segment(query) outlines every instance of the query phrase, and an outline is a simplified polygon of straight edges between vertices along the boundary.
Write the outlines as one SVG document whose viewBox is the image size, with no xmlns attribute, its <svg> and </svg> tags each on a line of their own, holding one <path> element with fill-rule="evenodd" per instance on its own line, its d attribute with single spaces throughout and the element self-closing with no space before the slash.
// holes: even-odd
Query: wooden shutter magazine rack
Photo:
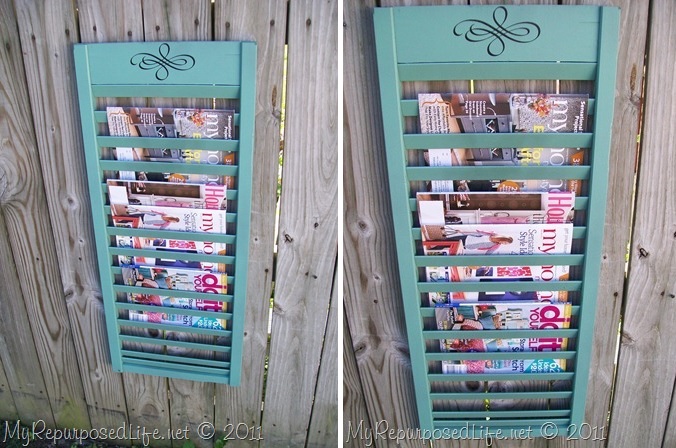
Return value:
<svg viewBox="0 0 676 448">
<path fill-rule="evenodd" d="M 401 285 L 420 427 L 434 435 L 445 429 L 450 436 L 465 437 L 483 437 L 500 429 L 503 436 L 529 427 L 531 435 L 550 437 L 555 430 L 561 436 L 583 424 L 601 258 L 615 84 L 619 17 L 618 8 L 590 6 L 424 6 L 374 9 L 377 60 L 391 200 Z M 571 255 L 480 255 L 424 256 L 420 250 L 421 230 L 415 225 L 415 182 L 424 180 L 582 179 L 587 187 L 575 202 L 577 220 L 573 231 L 574 249 Z M 413 96 L 405 97 L 405 82 L 453 81 L 488 80 L 557 80 L 594 82 L 594 93 L 590 95 L 591 130 L 583 133 L 407 134 L 407 122 L 418 118 L 418 102 Z M 559 282 L 557 289 L 569 291 L 574 311 L 570 329 L 540 330 L 436 330 L 434 309 L 423 298 L 428 291 L 488 291 L 490 282 L 425 283 L 420 271 L 426 266 L 521 266 L 542 264 L 571 266 L 572 280 Z M 586 164 L 579 166 L 478 166 L 444 167 L 416 166 L 408 162 L 410 153 L 431 148 L 493 148 L 497 147 L 520 148 L 586 148 Z M 568 350 L 554 353 L 533 352 L 505 353 L 495 352 L 463 353 L 439 352 L 439 339 L 472 338 L 505 338 L 568 337 Z M 566 359 L 568 367 L 564 373 L 492 374 L 441 374 L 441 360 L 539 359 L 545 356 Z M 516 282 L 501 283 L 501 291 L 517 291 L 525 289 Z M 551 283 L 532 283 L 528 290 L 552 290 Z M 533 23 L 537 32 L 527 35 Z M 416 93 L 448 93 L 431 90 Z"/>
<path fill-rule="evenodd" d="M 108 336 L 113 370 L 209 382 L 240 385 L 249 246 L 255 107 L 256 44 L 252 42 L 149 42 L 141 43 L 75 44 L 74 52 L 86 164 Z M 198 233 L 113 227 L 105 180 L 111 173 L 123 170 L 230 176 L 235 177 L 235 188 L 227 190 L 228 209 L 227 220 L 228 234 Z M 125 286 L 121 280 L 121 270 L 116 261 L 118 255 L 154 257 L 158 253 L 151 249 L 116 248 L 115 236 L 158 238 L 223 243 L 233 250 L 225 255 L 210 255 L 184 252 L 164 254 L 181 260 L 221 263 L 229 266 L 227 295 L 169 289 L 153 290 L 164 296 L 212 300 L 227 303 L 227 312 L 221 312 L 153 306 L 126 302 L 127 293 L 149 294 L 148 288 Z M 234 128 L 235 140 L 108 136 L 106 126 L 105 98 L 123 98 L 123 104 L 138 107 L 150 107 L 144 103 L 154 98 L 177 99 L 202 99 L 209 104 L 225 101 L 235 105 Z M 110 155 L 115 147 L 185 149 L 236 152 L 236 165 L 219 165 L 115 160 Z M 129 310 L 217 318 L 227 322 L 225 330 L 132 321 L 124 316 Z M 178 340 L 150 337 L 167 331 L 177 332 L 187 337 Z M 150 351 L 138 347 L 154 347 Z"/>
</svg>

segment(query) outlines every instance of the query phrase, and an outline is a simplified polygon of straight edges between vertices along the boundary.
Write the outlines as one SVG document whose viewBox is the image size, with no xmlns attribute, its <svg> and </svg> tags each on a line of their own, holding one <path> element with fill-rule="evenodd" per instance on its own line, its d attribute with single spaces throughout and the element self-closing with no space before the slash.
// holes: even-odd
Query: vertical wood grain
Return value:
<svg viewBox="0 0 676 448">
<path fill-rule="evenodd" d="M 289 6 L 288 69 L 283 177 L 280 205 L 279 236 L 268 375 L 263 416 L 266 443 L 296 445 L 305 443 L 321 357 L 322 343 L 327 321 L 337 253 L 337 97 L 337 1 L 314 2 L 309 0 L 291 2 Z"/>
<path fill-rule="evenodd" d="M 611 397 L 614 384 L 616 347 L 625 283 L 625 257 L 630 238 L 631 206 L 634 178 L 636 146 L 636 137 L 639 127 L 644 56 L 646 49 L 646 36 L 648 32 L 648 2 L 638 2 L 627 0 L 564 0 L 563 4 L 589 4 L 620 7 L 620 42 L 618 56 L 615 105 L 613 122 L 607 206 L 604 227 L 604 235 L 592 350 L 592 354 L 584 421 L 594 427 L 603 428 L 608 437 L 608 413 L 611 409 Z M 577 440 L 569 441 L 560 437 L 549 442 L 550 447 L 605 447 L 608 440 Z M 634 425 L 617 429 L 623 432 Z M 622 400 L 622 396 L 615 394 L 616 398 Z"/>
<path fill-rule="evenodd" d="M 646 76 L 645 113 L 636 196 L 636 214 L 630 256 L 630 262 L 622 329 L 617 381 L 612 408 L 609 446 L 664 446 L 664 438 L 674 440 L 673 428 L 667 428 L 676 378 L 676 349 L 673 343 L 676 333 L 673 323 L 676 318 L 676 266 L 673 262 L 676 257 L 676 196 L 673 192 L 676 188 L 676 138 L 670 124 L 676 120 L 676 106 L 673 101 L 673 94 L 676 90 L 676 79 L 672 74 L 676 58 L 676 4 L 669 0 L 656 0 L 652 2 Z"/>
<path fill-rule="evenodd" d="M 0 420 L 14 420 L 19 418 L 19 415 L 12 394 L 8 380 L 5 374 L 4 366 L 0 356 Z"/>
<path fill-rule="evenodd" d="M 96 427 L 118 425 L 127 418 L 120 375 L 113 372 L 108 361 L 107 339 L 96 259 L 84 163 L 84 157 L 77 103 L 72 46 L 77 40 L 77 27 L 73 3 L 69 1 L 54 1 L 47 5 L 40 2 L 15 2 L 21 35 L 29 90 L 43 177 L 49 186 L 46 190 L 50 218 L 56 247 L 67 308 L 80 370 L 72 369 L 81 376 L 92 424 Z"/>
<path fill-rule="evenodd" d="M 364 442 L 359 437 L 361 431 L 373 431 L 365 401 L 365 393 L 360 380 L 360 375 L 353 350 L 353 345 L 347 318 L 343 318 L 343 366 L 342 370 L 343 382 L 343 404 L 342 402 L 343 415 L 341 423 L 343 428 L 342 438 L 341 442 L 344 447 L 352 447 L 357 448 L 363 446 Z"/>
<path fill-rule="evenodd" d="M 11 252 L 15 263 L 21 294 L 11 299 L 24 301 L 45 384 L 45 392 L 49 398 L 56 425 L 72 425 L 85 428 L 90 424 L 82 384 L 77 367 L 78 363 L 64 298 L 64 292 L 58 270 L 59 260 L 54 243 L 40 161 L 26 85 L 19 34 L 10 2 L 6 0 L 1 3 L 3 21 L 9 21 L 1 30 L 4 47 L 0 72 L 2 89 L 1 108 L 3 141 L 0 162 L 4 187 L 2 210 Z"/>
<path fill-rule="evenodd" d="M 211 0 L 183 0 L 179 2 L 174 2 L 162 0 L 143 0 L 143 24 L 145 41 L 175 40 L 183 40 L 196 41 L 211 40 L 213 33 L 211 22 Z"/>
<path fill-rule="evenodd" d="M 257 43 L 256 111 L 251 213 L 246 313 L 243 340 L 243 351 L 241 383 L 238 388 L 216 385 L 215 426 L 220 432 L 229 424 L 243 423 L 255 428 L 261 425 L 261 406 L 263 399 L 263 382 L 268 338 L 267 329 L 273 278 L 276 190 L 280 142 L 280 120 L 284 50 L 287 16 L 287 3 L 275 0 L 260 0 L 245 2 L 234 0 L 217 0 L 214 5 L 214 36 L 216 40 L 251 40 Z M 258 446 L 258 441 L 238 441 L 238 446 Z M 267 432 L 265 427 L 262 432 L 264 438 Z"/>
<path fill-rule="evenodd" d="M 0 229 L 0 329 L 0 358 L 6 378 L 1 380 L 12 393 L 3 392 L 0 397 L 2 402 L 9 397 L 4 411 L 8 418 L 11 413 L 10 403 L 21 418 L 30 421 L 44 420 L 48 425 L 54 425 L 54 418 L 42 373 L 38 352 L 31 332 L 31 328 L 25 302 L 22 298 L 21 284 L 3 211 L 7 205 L 11 206 L 17 186 L 11 184 L 9 178 L 17 164 L 12 160 L 31 143 L 24 135 L 18 133 L 18 139 L 11 137 L 18 132 L 23 132 L 26 128 L 17 128 L 17 118 L 20 124 L 22 118 L 29 121 L 24 126 L 30 126 L 30 118 L 27 102 L 18 100 L 25 94 L 25 86 L 11 81 L 22 70 L 17 56 L 21 51 L 14 11 L 10 1 L 4 0 L 0 4 L 0 36 L 5 45 L 0 50 Z"/>
<path fill-rule="evenodd" d="M 337 270 L 334 274 L 327 325 L 324 335 L 322 353 L 311 416 L 306 447 L 317 447 L 332 446 L 338 442 L 338 405 L 337 401 L 338 373 L 338 357 L 337 310 L 339 299 L 337 293 Z"/>
<path fill-rule="evenodd" d="M 377 74 L 372 11 L 376 1 L 344 3 L 343 27 L 344 43 L 343 93 L 344 135 L 343 148 L 344 304 L 352 344 L 349 351 L 354 354 L 369 419 L 372 426 L 384 420 L 393 428 L 412 428 L 418 425 L 417 413 L 400 290 L 392 220 L 388 198 L 389 193 Z M 383 446 L 381 441 L 375 446 Z"/>
<path fill-rule="evenodd" d="M 43 376 L 37 349 L 34 342 L 25 303 L 21 298 L 22 294 L 19 277 L 11 248 L 3 211 L 5 205 L 4 186 L 0 192 L 0 328 L 0 360 L 3 365 L 6 377 L 5 382 L 19 417 L 29 422 L 44 420 L 46 424 L 53 426 L 55 421 Z M 5 106 L 5 93 L 0 98 L 0 139 L 4 142 L 10 134 Z M 4 158 L 0 154 L 0 178 L 6 176 Z M 14 148 L 3 143 L 1 149 L 3 153 Z M 6 393 L 0 393 L 0 399 L 5 399 Z M 3 74 L 0 79 L 6 79 Z M 7 85 L 2 81 L 1 86 Z"/>
</svg>

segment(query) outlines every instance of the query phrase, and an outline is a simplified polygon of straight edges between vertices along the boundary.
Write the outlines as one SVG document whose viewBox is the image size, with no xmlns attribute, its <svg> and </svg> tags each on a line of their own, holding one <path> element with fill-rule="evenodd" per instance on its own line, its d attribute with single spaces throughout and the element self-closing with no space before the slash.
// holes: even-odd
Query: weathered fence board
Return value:
<svg viewBox="0 0 676 448">
<path fill-rule="evenodd" d="M 212 18 L 211 0 L 185 0 L 178 2 L 169 2 L 162 0 L 143 0 L 143 18 L 144 40 L 149 41 L 172 40 L 192 40 L 199 41 L 212 39 L 213 31 L 211 26 Z"/>
<path fill-rule="evenodd" d="M 343 390 L 343 398 L 342 407 L 343 411 L 342 428 L 342 442 L 344 447 L 361 447 L 365 443 L 358 437 L 361 431 L 367 432 L 372 432 L 372 427 L 369 420 L 369 416 L 364 399 L 365 395 L 362 387 L 358 369 L 354 355 L 351 335 L 347 319 L 343 318 L 343 359 L 342 368 L 343 382 L 342 386 Z"/>
<path fill-rule="evenodd" d="M 308 0 L 291 2 L 289 6 L 288 33 L 288 71 L 282 191 L 280 201 L 279 237 L 270 351 L 270 363 L 263 416 L 266 443 L 298 445 L 306 442 L 322 347 L 322 338 L 326 327 L 337 252 L 337 159 L 337 72 L 334 67 L 337 50 L 337 1 L 316 2 Z"/>
<path fill-rule="evenodd" d="M 344 298 L 345 314 L 352 342 L 343 357 L 354 357 L 371 428 L 384 420 L 394 428 L 412 428 L 418 425 L 404 320 L 401 304 L 402 298 L 398 283 L 394 237 L 388 198 L 388 187 L 378 90 L 372 14 L 375 1 L 344 3 L 344 27 L 343 112 L 344 118 L 343 169 L 344 204 L 343 215 L 344 237 Z M 359 421 L 352 421 L 353 426 L 358 425 L 362 418 L 357 414 L 344 418 L 359 417 Z M 378 440 L 374 446 L 386 446 L 383 440 Z M 403 441 L 402 446 L 413 446 L 414 443 Z M 350 401 L 361 401 L 356 396 Z"/>
<path fill-rule="evenodd" d="M 35 343 L 45 385 L 44 393 L 48 395 L 56 425 L 86 426 L 90 424 L 84 397 L 82 382 L 75 367 L 78 363 L 72 335 L 69 329 L 67 312 L 58 267 L 60 263 L 52 235 L 39 156 L 25 81 L 26 75 L 21 58 L 23 54 L 31 51 L 24 44 L 20 50 L 16 24 L 12 24 L 2 31 L 8 33 L 4 42 L 9 51 L 3 52 L 1 83 L 4 89 L 3 108 L 9 108 L 5 111 L 2 162 L 6 184 L 2 210 L 12 255 L 14 259 L 21 293 L 10 300 L 25 300 L 26 312 Z M 14 16 L 9 2 L 5 1 L 2 8 L 9 13 L 8 19 L 12 20 Z M 14 356 L 24 356 L 21 352 Z"/>
<path fill-rule="evenodd" d="M 671 125 L 676 119 L 676 106 L 673 100 L 676 82 L 672 72 L 676 62 L 676 4 L 669 0 L 656 0 L 652 2 L 650 39 L 646 73 L 645 119 L 642 136 L 636 200 L 636 216 L 630 255 L 630 263 L 618 366 L 618 375 L 611 416 L 609 446 L 665 446 L 664 440 L 674 440 L 674 426 L 668 426 L 670 412 L 674 411 L 673 394 L 676 379 L 676 349 L 673 343 L 676 333 L 673 323 L 676 318 L 676 264 L 676 227 L 674 219 L 676 215 L 676 139 Z"/>
<path fill-rule="evenodd" d="M 334 271 L 334 276 L 330 301 L 329 314 L 327 320 L 327 325 L 323 340 L 322 356 L 316 385 L 311 417 L 306 445 L 307 448 L 327 446 L 332 446 L 338 439 L 338 410 L 337 405 L 338 371 L 337 344 L 338 306 L 340 306 L 338 295 L 337 279 L 338 273 Z"/>
<path fill-rule="evenodd" d="M 93 241 L 90 210 L 84 175 L 84 157 L 77 113 L 72 45 L 77 39 L 74 4 L 69 1 L 54 1 L 47 8 L 40 2 L 15 2 L 21 36 L 29 90 L 43 177 L 45 182 L 50 221 L 58 258 L 62 265 L 60 271 L 69 319 L 69 325 L 72 330 L 82 382 L 92 424 L 98 427 L 116 425 L 126 419 L 126 411 L 120 378 L 98 354 L 105 353 L 105 327 Z"/>
<path fill-rule="evenodd" d="M 237 388 L 216 385 L 215 425 L 220 434 L 229 425 L 245 424 L 252 428 L 261 427 L 261 409 L 268 338 L 268 319 L 273 280 L 274 264 L 273 253 L 275 229 L 276 192 L 280 141 L 280 118 L 287 11 L 285 2 L 270 0 L 258 0 L 254 2 L 242 2 L 234 0 L 217 0 L 214 6 L 215 40 L 253 40 L 257 42 L 257 60 L 255 160 L 252 183 L 253 194 L 251 208 L 249 268 L 246 318 L 244 339 L 241 386 Z M 245 441 L 238 441 L 238 446 L 257 446 L 257 440 Z M 262 434 L 265 438 L 269 428 L 263 428 Z"/>
<path fill-rule="evenodd" d="M 6 373 L 8 390 L 15 403 L 15 407 L 20 417 L 29 422 L 42 420 L 49 425 L 54 425 L 54 418 L 42 373 L 36 347 L 31 334 L 29 321 L 22 295 L 20 283 L 12 253 L 4 217 L 4 213 L 0 211 L 0 321 L 3 331 L 0 337 L 0 356 Z M 4 103 L 4 98 L 0 98 L 0 139 L 4 140 L 10 129 L 7 125 L 7 114 Z M 5 175 L 6 166 L 4 157 L 0 157 L 0 179 Z M 4 205 L 4 190 L 0 195 L 0 204 Z M 9 148 L 3 143 L 3 152 Z"/>
<path fill-rule="evenodd" d="M 19 419 L 19 414 L 15 405 L 6 375 L 5 374 L 5 370 L 0 356 L 0 419 L 10 420 Z"/>
<path fill-rule="evenodd" d="M 6 377 L 7 391 L 2 393 L 2 398 L 9 394 L 14 411 L 26 421 L 44 420 L 48 425 L 54 425 L 54 419 L 41 370 L 37 349 L 31 333 L 31 327 L 22 294 L 19 277 L 5 218 L 5 206 L 13 207 L 17 185 L 12 179 L 17 164 L 14 160 L 17 152 L 25 151 L 27 146 L 31 144 L 22 133 L 26 130 L 22 127 L 17 128 L 17 117 L 30 120 L 30 112 L 25 101 L 16 101 L 26 94 L 25 87 L 19 83 L 11 82 L 23 68 L 19 58 L 21 51 L 17 27 L 11 2 L 0 0 L 0 38 L 5 44 L 0 50 L 0 252 L 0 324 L 3 331 L 0 335 L 0 354 Z M 2 410 L 9 417 L 13 408 L 8 407 Z M 9 138 L 17 134 L 17 139 Z"/>
<path fill-rule="evenodd" d="M 631 215 L 632 211 L 630 206 L 633 192 L 636 146 L 636 137 L 639 127 L 644 59 L 648 24 L 648 2 L 638 2 L 626 0 L 596 1 L 582 1 L 564 0 L 565 4 L 601 4 L 621 7 L 620 41 L 618 56 L 615 104 L 607 205 L 604 227 L 604 237 L 594 333 L 594 340 L 584 422 L 604 432 L 604 438 L 608 437 L 608 415 L 614 382 L 617 333 L 621 312 L 625 279 L 625 255 L 630 237 Z M 560 437 L 549 442 L 551 447 L 601 447 L 606 445 L 607 440 L 568 440 Z"/>
</svg>

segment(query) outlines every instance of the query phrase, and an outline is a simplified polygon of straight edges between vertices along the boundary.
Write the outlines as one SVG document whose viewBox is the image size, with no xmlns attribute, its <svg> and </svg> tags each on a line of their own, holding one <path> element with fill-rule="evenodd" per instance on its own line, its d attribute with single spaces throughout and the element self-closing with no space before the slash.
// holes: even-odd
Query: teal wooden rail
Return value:
<svg viewBox="0 0 676 448">
<path fill-rule="evenodd" d="M 609 155 L 617 57 L 619 9 L 610 7 L 582 6 L 427 6 L 374 9 L 377 59 L 391 201 L 400 277 L 420 427 L 429 434 L 462 437 L 463 432 L 452 429 L 469 428 L 464 437 L 484 437 L 487 432 L 529 430 L 533 436 L 565 435 L 569 425 L 581 425 L 584 415 L 601 256 L 608 179 Z M 575 224 L 574 237 L 581 250 L 569 255 L 523 256 L 500 255 L 443 257 L 422 255 L 416 248 L 422 237 L 413 217 L 416 210 L 412 181 L 463 179 L 510 179 L 583 179 L 588 187 L 584 197 L 577 198 L 575 208 L 584 215 L 583 224 Z M 594 92 L 589 102 L 593 125 L 589 132 L 573 134 L 464 134 L 426 135 L 406 133 L 406 119 L 418 117 L 417 101 L 403 97 L 404 82 L 443 81 L 452 80 L 565 80 L 594 82 Z M 420 280 L 421 266 L 505 265 L 529 265 L 547 261 L 552 264 L 574 266 L 579 273 L 574 280 L 560 283 L 561 290 L 573 291 L 573 322 L 570 329 L 554 330 L 448 331 L 435 330 L 434 312 L 421 297 L 423 293 L 433 291 L 490 291 L 491 286 L 468 283 L 431 284 Z M 437 366 L 441 360 L 484 359 L 542 359 L 543 353 L 439 353 L 438 339 L 453 337 L 539 337 L 570 337 L 568 349 L 549 356 L 568 360 L 566 372 L 523 374 L 441 374 Z M 408 166 L 408 151 L 452 147 L 587 147 L 587 163 L 582 166 L 541 167 L 442 167 Z M 462 384 L 471 381 L 560 381 L 570 381 L 562 390 L 506 392 L 492 391 L 463 391 Z M 485 403 L 504 399 L 520 401 L 511 410 L 486 408 Z M 528 404 L 545 400 L 559 400 L 558 408 L 535 408 Z M 458 410 L 436 409 L 439 400 L 453 400 Z M 456 385 L 458 391 L 442 392 L 444 385 Z M 465 407 L 461 404 L 474 401 L 480 405 Z"/>
<path fill-rule="evenodd" d="M 90 195 L 112 367 L 117 372 L 130 372 L 191 380 L 240 385 L 249 249 L 255 106 L 256 44 L 252 42 L 151 42 L 145 43 L 76 44 L 74 49 L 81 120 Z M 227 214 L 226 219 L 233 231 L 227 235 L 197 234 L 159 230 L 119 228 L 111 225 L 105 182 L 106 172 L 122 170 L 236 176 L 235 189 L 228 189 L 227 196 L 236 212 Z M 227 294 L 211 294 L 186 291 L 160 290 L 164 296 L 214 300 L 227 304 L 227 312 L 187 310 L 130 303 L 126 301 L 126 293 L 145 293 L 146 289 L 122 285 L 120 267 L 115 264 L 118 255 L 135 256 L 153 256 L 153 250 L 114 247 L 115 236 L 129 236 L 215 242 L 229 244 L 233 251 L 225 255 L 182 253 L 174 255 L 182 260 L 221 263 L 231 265 Z M 100 98 L 131 98 L 187 98 L 226 99 L 238 104 L 234 118 L 237 140 L 131 137 L 115 137 L 99 131 L 106 120 L 106 111 L 96 107 Z M 105 159 L 103 149 L 116 147 L 195 149 L 236 152 L 237 163 L 229 166 L 179 163 L 131 162 Z M 129 310 L 216 318 L 226 322 L 226 330 L 198 328 L 132 321 L 124 317 Z M 130 329 L 161 332 L 173 331 L 192 336 L 208 337 L 209 343 L 163 339 L 128 333 Z M 186 356 L 189 350 L 214 356 Z M 160 347 L 158 351 L 143 351 L 142 346 Z"/>
</svg>

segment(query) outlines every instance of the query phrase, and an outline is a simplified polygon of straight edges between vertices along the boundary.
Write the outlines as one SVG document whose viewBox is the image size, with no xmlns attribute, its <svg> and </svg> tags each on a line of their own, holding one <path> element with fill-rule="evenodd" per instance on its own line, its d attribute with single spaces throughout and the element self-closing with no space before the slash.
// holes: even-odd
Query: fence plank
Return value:
<svg viewBox="0 0 676 448">
<path fill-rule="evenodd" d="M 19 416 L 12 394 L 8 380 L 6 376 L 4 366 L 0 356 L 0 420 L 14 420 L 19 418 Z"/>
<path fill-rule="evenodd" d="M 25 87 L 9 82 L 21 69 L 16 55 L 21 52 L 14 12 L 10 1 L 0 1 L 0 39 L 7 44 L 0 51 L 0 99 L 0 139 L 2 151 L 0 155 L 0 226 L 0 326 L 0 357 L 5 377 L 1 382 L 3 391 L 0 395 L 0 403 L 3 403 L 3 418 L 10 418 L 12 411 L 28 422 L 42 419 L 49 425 L 54 425 L 54 420 L 49 399 L 45 392 L 46 388 L 24 301 L 19 299 L 22 295 L 19 278 L 4 216 L 4 209 L 7 204 L 11 207 L 12 192 L 9 188 L 7 180 L 15 164 L 11 159 L 19 151 L 23 150 L 30 142 L 9 137 L 24 130 L 15 128 L 17 117 L 30 120 L 27 102 L 15 102 L 25 91 Z M 15 92 L 16 87 L 21 89 Z M 22 134 L 16 134 L 25 138 Z"/>
<path fill-rule="evenodd" d="M 322 341 L 326 326 L 337 251 L 337 132 L 336 128 L 337 78 L 335 63 L 337 56 L 337 1 L 300 1 L 290 3 L 289 12 L 288 72 L 285 135 L 285 146 L 279 229 L 279 239 L 268 378 L 263 417 L 266 443 L 297 445 L 305 443 L 321 354 Z"/>
<path fill-rule="evenodd" d="M 263 381 L 268 338 L 267 330 L 273 275 L 273 256 L 275 228 L 276 190 L 280 144 L 280 117 L 287 10 L 286 2 L 274 0 L 261 0 L 246 2 L 234 0 L 217 0 L 214 6 L 215 24 L 214 35 L 216 40 L 251 40 L 257 42 L 257 57 L 255 161 L 253 171 L 252 188 L 254 192 L 251 207 L 249 268 L 241 382 L 240 387 L 216 386 L 215 425 L 221 434 L 228 424 L 236 426 L 241 423 L 254 428 L 261 426 L 261 404 L 263 400 Z M 246 441 L 238 441 L 238 446 L 258 446 L 258 440 Z"/>
<path fill-rule="evenodd" d="M 625 257 L 630 237 L 631 213 L 631 198 L 633 193 L 636 145 L 636 134 L 639 128 L 643 68 L 648 20 L 648 2 L 638 2 L 627 0 L 607 0 L 603 1 L 587 0 L 564 0 L 563 4 L 600 4 L 621 7 L 620 42 L 618 56 L 615 105 L 607 203 L 604 230 L 603 251 L 596 312 L 592 355 L 584 422 L 604 433 L 604 439 L 608 436 L 608 414 L 611 404 L 611 396 L 614 382 L 617 333 L 621 310 L 625 278 Z M 549 442 L 550 447 L 605 447 L 607 440 L 570 440 L 560 437 Z"/>
<path fill-rule="evenodd" d="M 178 2 L 168 2 L 161 0 L 143 0 L 143 20 L 145 41 L 176 40 L 192 40 L 197 41 L 210 40 L 213 32 L 211 25 L 211 0 L 185 0 Z"/>
<path fill-rule="evenodd" d="M 346 350 L 354 354 L 370 423 L 385 422 L 392 428 L 414 428 L 418 425 L 400 288 L 399 283 L 391 212 L 387 198 L 389 193 L 379 100 L 375 50 L 373 40 L 372 10 L 376 1 L 363 2 L 349 2 L 344 5 L 344 90 L 343 94 L 344 112 L 344 181 L 344 296 L 345 318 L 349 324 L 351 344 Z M 388 446 L 384 441 L 378 440 L 374 446 Z M 413 446 L 414 442 L 403 442 L 402 446 Z"/>
<path fill-rule="evenodd" d="M 321 360 L 312 411 L 306 447 L 317 447 L 332 446 L 338 439 L 338 429 L 337 374 L 338 370 L 337 361 L 338 344 L 337 323 L 338 318 L 337 311 L 338 302 L 337 289 L 337 270 L 334 275 L 327 326 L 324 336 Z"/>
<path fill-rule="evenodd" d="M 82 42 L 134 41 L 143 40 L 142 12 L 140 3 L 127 1 L 115 2 L 106 2 L 99 0 L 78 0 L 80 30 Z M 137 374 L 123 373 L 122 377 L 124 392 L 126 398 L 129 422 L 132 424 L 160 430 L 163 434 L 170 428 L 170 412 L 166 378 Z M 145 105 L 145 99 L 128 99 L 130 105 Z M 164 446 L 170 446 L 170 442 L 164 442 Z"/>
<path fill-rule="evenodd" d="M 85 178 L 84 159 L 77 112 L 72 45 L 77 37 L 74 5 L 69 1 L 55 1 L 46 6 L 39 1 L 16 2 L 31 101 L 43 178 L 49 187 L 46 191 L 57 254 L 62 267 L 60 271 L 81 376 L 92 425 L 96 427 L 114 427 L 126 419 L 126 407 L 123 399 L 121 377 L 110 369 L 110 364 L 99 354 L 107 352 L 107 341 L 100 287 L 96 268 L 96 259 Z"/>
<path fill-rule="evenodd" d="M 372 433 L 373 429 L 369 417 L 365 401 L 365 393 L 362 386 L 349 329 L 348 319 L 343 318 L 343 385 L 343 401 L 342 405 L 343 411 L 342 423 L 343 427 L 342 442 L 344 447 L 353 447 L 355 448 L 362 447 L 365 443 L 362 435 Z M 345 266 L 345 273 L 348 267 Z"/>
<path fill-rule="evenodd" d="M 145 0 L 143 4 L 144 36 L 146 41 L 169 40 L 208 40 L 212 34 L 211 23 L 211 4 L 209 0 L 194 0 L 179 2 L 166 2 L 158 0 Z M 213 446 L 213 440 L 196 437 L 198 425 L 203 422 L 214 423 L 214 398 L 215 388 L 213 383 L 168 379 L 171 411 L 170 420 L 172 430 L 188 429 L 196 446 L 202 448 Z M 154 107 L 196 107 L 211 108 L 210 100 L 204 99 L 152 99 L 148 99 L 148 105 Z M 185 335 L 185 341 L 192 342 L 213 343 L 213 336 Z M 183 442 L 177 439 L 172 443 L 179 448 Z"/>
<path fill-rule="evenodd" d="M 21 57 L 28 49 L 19 47 L 19 35 L 10 2 L 4 0 L 2 18 L 11 22 L 1 28 L 5 45 L 0 82 L 3 87 L 2 98 L 3 134 L 8 137 L 3 142 L 0 165 L 4 172 L 5 186 L 3 211 L 9 243 L 16 266 L 22 299 L 13 298 L 12 302 L 24 300 L 45 384 L 44 391 L 49 398 L 56 424 L 79 427 L 89 427 L 89 417 L 85 403 L 82 383 L 77 372 L 77 360 L 72 336 L 69 330 L 68 317 L 58 270 L 59 262 L 52 237 L 39 158 L 37 151 L 25 81 L 25 74 Z"/>
<path fill-rule="evenodd" d="M 20 298 L 22 293 L 4 217 L 4 191 L 0 190 L 0 202 L 3 206 L 0 212 L 0 324 L 2 331 L 0 335 L 0 358 L 5 369 L 7 385 L 10 390 L 20 418 L 28 422 L 33 422 L 43 419 L 47 425 L 54 425 L 54 418 L 43 377 L 37 350 L 31 332 L 31 328 L 25 304 Z M 0 99 L 0 139 L 4 142 L 9 140 L 6 136 L 14 132 L 8 125 L 4 94 Z M 4 159 L 0 156 L 0 179 L 5 173 Z M 2 150 L 15 150 L 2 144 Z M 5 16 L 4 11 L 0 11 L 0 22 Z M 13 50 L 18 49 L 18 43 L 14 42 Z M 0 80 L 6 79 L 4 74 L 0 74 Z M 5 67 L 3 54 L 3 62 L 0 67 Z M 4 392 L 0 397 L 4 399 Z"/>
<path fill-rule="evenodd" d="M 664 446 L 664 439 L 673 439 L 674 428 L 667 428 L 676 375 L 676 349 L 672 342 L 676 336 L 676 330 L 673 325 L 676 314 L 674 299 L 676 295 L 676 266 L 673 262 L 676 257 L 676 227 L 673 220 L 676 215 L 676 153 L 672 150 L 676 144 L 673 131 L 666 123 L 673 123 L 676 118 L 676 110 L 670 94 L 676 91 L 676 79 L 672 74 L 676 61 L 676 3 L 669 0 L 656 0 L 652 2 L 648 49 L 644 131 L 642 139 L 636 201 L 636 217 L 632 244 L 620 349 L 615 397 L 612 408 L 609 446 Z"/>
</svg>

